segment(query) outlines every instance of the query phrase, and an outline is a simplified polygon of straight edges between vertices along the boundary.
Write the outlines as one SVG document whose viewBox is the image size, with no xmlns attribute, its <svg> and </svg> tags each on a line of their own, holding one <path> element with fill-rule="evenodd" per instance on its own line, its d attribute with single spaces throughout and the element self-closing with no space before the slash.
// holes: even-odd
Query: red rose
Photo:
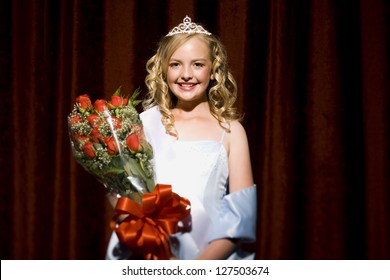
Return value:
<svg viewBox="0 0 390 280">
<path fill-rule="evenodd" d="M 114 137 L 112 136 L 104 139 L 104 141 L 107 146 L 107 148 L 108 154 L 113 155 L 115 155 L 118 151 L 118 147 Z"/>
<path fill-rule="evenodd" d="M 101 100 L 96 100 L 94 104 L 95 109 L 99 112 L 104 112 L 105 109 L 108 108 L 108 104 L 106 100 L 100 99 Z"/>
<path fill-rule="evenodd" d="M 117 130 L 121 128 L 122 127 L 122 123 L 121 119 L 117 118 L 113 116 L 111 118 L 113 122 L 114 130 Z"/>
<path fill-rule="evenodd" d="M 87 94 L 83 94 L 85 95 L 82 95 L 76 98 L 76 102 L 79 103 L 81 108 L 85 110 L 87 110 L 91 108 L 92 108 L 92 104 L 90 99 L 88 95 Z"/>
<path fill-rule="evenodd" d="M 93 142 L 98 143 L 100 142 L 99 139 L 102 140 L 104 140 L 104 138 L 99 131 L 99 128 L 98 127 L 94 127 L 91 132 L 90 135 L 91 138 Z"/>
<path fill-rule="evenodd" d="M 113 108 L 116 108 L 123 105 L 127 105 L 128 101 L 128 99 L 124 98 L 123 98 L 120 96 L 113 95 L 112 97 L 111 95 L 111 100 L 110 104 L 111 104 Z"/>
<path fill-rule="evenodd" d="M 74 124 L 80 122 L 82 122 L 81 118 L 77 115 L 76 115 L 72 117 L 71 116 L 70 123 L 70 124 Z"/>
<path fill-rule="evenodd" d="M 126 139 L 126 144 L 131 151 L 137 152 L 141 151 L 142 147 L 140 144 L 138 137 L 135 133 L 131 133 Z"/>
<path fill-rule="evenodd" d="M 98 126 L 100 123 L 100 118 L 99 116 L 95 114 L 92 114 L 87 117 L 87 121 L 89 122 L 92 127 Z"/>
<path fill-rule="evenodd" d="M 83 143 L 87 141 L 88 139 L 88 137 L 84 135 L 78 134 L 73 134 L 73 138 L 79 142 L 79 143 Z"/>
<path fill-rule="evenodd" d="M 93 143 L 92 142 L 88 142 L 82 146 L 82 149 L 84 153 L 85 154 L 91 158 L 94 158 L 95 156 L 95 152 L 93 147 Z"/>
<path fill-rule="evenodd" d="M 130 124 L 131 131 L 135 132 L 137 134 L 139 142 L 143 142 L 144 140 L 143 126 L 141 125 L 132 124 L 131 126 Z"/>
</svg>

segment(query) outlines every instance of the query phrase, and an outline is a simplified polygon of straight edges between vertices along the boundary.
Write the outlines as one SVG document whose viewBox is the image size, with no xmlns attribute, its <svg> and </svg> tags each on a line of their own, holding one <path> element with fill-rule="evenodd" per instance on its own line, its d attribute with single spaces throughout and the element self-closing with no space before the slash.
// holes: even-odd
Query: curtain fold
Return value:
<svg viewBox="0 0 390 280">
<path fill-rule="evenodd" d="M 389 259 L 390 243 L 388 236 L 390 236 L 390 195 L 389 191 L 390 157 L 389 145 L 390 141 L 390 115 L 389 98 L 390 88 L 389 79 L 390 75 L 389 56 L 389 28 L 390 3 L 379 1 L 376 6 L 367 1 L 361 1 L 360 6 L 361 30 L 360 46 L 361 52 L 361 69 L 360 67 L 362 98 L 362 124 L 364 148 L 364 198 L 365 210 L 364 221 L 366 225 L 367 239 L 367 257 L 372 259 L 383 258 Z"/>
<path fill-rule="evenodd" d="M 323 1 L 313 3 L 310 14 L 309 43 L 308 51 L 311 55 L 308 62 L 308 71 L 306 121 L 305 127 L 307 132 L 305 152 L 306 156 L 305 192 L 306 198 L 305 208 L 310 209 L 305 215 L 305 244 L 311 250 L 305 253 L 311 258 L 318 256 L 325 259 L 341 257 L 346 259 L 348 251 L 346 238 L 356 238 L 348 233 L 348 228 L 350 223 L 349 214 L 347 210 L 349 198 L 353 196 L 353 188 L 358 188 L 358 185 L 352 186 L 347 178 L 350 174 L 346 164 L 349 160 L 347 155 L 348 145 L 343 138 L 344 131 L 349 128 L 345 123 L 348 118 L 348 109 L 343 99 L 343 95 L 349 95 L 348 99 L 352 99 L 351 93 L 343 91 L 344 74 L 341 69 L 342 55 L 338 48 L 339 47 L 338 36 L 344 29 L 338 25 L 337 11 L 334 3 Z M 347 24 L 341 21 L 340 25 Z"/>
<path fill-rule="evenodd" d="M 389 104 L 389 56 L 390 4 L 386 0 L 334 1 L 269 1 L 221 1 L 189 0 L 184 6 L 180 0 L 155 1 L 149 0 L 100 1 L 90 0 L 53 1 L 33 0 L 14 0 L 0 2 L 0 89 L 2 98 L 0 124 L 1 137 L 0 154 L 0 208 L 3 217 L 0 222 L 0 253 L 2 259 L 103 259 L 110 232 L 109 221 L 113 212 L 106 199 L 104 187 L 76 163 L 70 149 L 66 117 L 78 95 L 88 93 L 93 100 L 109 97 L 120 85 L 127 94 L 140 87 L 144 95 L 145 62 L 154 54 L 158 40 L 187 15 L 217 35 L 226 46 L 231 69 L 238 82 L 239 94 L 237 105 L 244 114 L 243 124 L 248 134 L 254 176 L 258 187 L 258 204 L 257 243 L 247 246 L 256 252 L 256 259 L 390 259 Z"/>
</svg>

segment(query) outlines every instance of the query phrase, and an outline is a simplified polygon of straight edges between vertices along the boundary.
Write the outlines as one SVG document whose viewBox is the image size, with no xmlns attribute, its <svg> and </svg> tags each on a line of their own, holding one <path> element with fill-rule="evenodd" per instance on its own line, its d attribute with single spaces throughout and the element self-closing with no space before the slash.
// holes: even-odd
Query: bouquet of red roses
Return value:
<svg viewBox="0 0 390 280">
<path fill-rule="evenodd" d="M 70 137 L 73 152 L 78 162 L 90 173 L 97 177 L 109 191 L 130 198 L 140 204 L 143 193 L 154 191 L 153 172 L 151 162 L 153 155 L 152 148 L 145 139 L 138 113 L 135 107 L 139 102 L 136 98 L 140 91 L 136 91 L 130 98 L 122 98 L 119 88 L 109 102 L 103 99 L 95 101 L 93 105 L 88 95 L 84 94 L 76 98 L 76 103 L 68 118 Z"/>
<path fill-rule="evenodd" d="M 69 134 L 72 150 L 77 162 L 83 166 L 85 170 L 93 175 L 111 192 L 120 196 L 115 209 L 115 214 L 111 222 L 111 228 L 116 231 L 119 240 L 133 250 L 144 254 L 145 258 L 164 259 L 170 258 L 168 234 L 176 232 L 177 223 L 188 215 L 190 210 L 190 205 L 189 201 L 172 192 L 170 185 L 155 185 L 153 178 L 154 174 L 152 165 L 153 153 L 152 146 L 145 140 L 142 123 L 135 107 L 140 101 L 136 99 L 140 90 L 136 90 L 132 96 L 128 98 L 122 96 L 119 88 L 109 101 L 103 100 L 96 100 L 93 104 L 87 94 L 77 97 L 72 111 L 68 117 Z M 117 217 L 126 213 L 126 218 L 118 223 Z"/>
</svg>

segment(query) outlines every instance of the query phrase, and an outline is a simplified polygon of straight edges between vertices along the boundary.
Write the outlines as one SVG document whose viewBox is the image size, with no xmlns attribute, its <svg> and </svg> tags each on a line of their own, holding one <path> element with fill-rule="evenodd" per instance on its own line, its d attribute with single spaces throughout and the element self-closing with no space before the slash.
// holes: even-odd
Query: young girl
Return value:
<svg viewBox="0 0 390 280">
<path fill-rule="evenodd" d="M 148 74 L 145 80 L 149 91 L 143 103 L 144 111 L 141 115 L 146 137 L 154 149 L 154 167 L 156 183 L 172 185 L 172 190 L 180 195 L 189 199 L 191 203 L 191 213 L 189 218 L 181 224 L 180 232 L 170 237 L 171 250 L 176 259 L 232 259 L 253 258 L 254 256 L 240 250 L 239 241 L 254 242 L 256 223 L 256 187 L 253 182 L 247 137 L 234 105 L 237 93 L 236 83 L 228 69 L 226 52 L 219 40 L 199 25 L 192 23 L 190 18 L 186 17 L 183 22 L 161 39 L 157 52 L 147 63 Z M 117 241 L 113 235 L 109 246 L 108 257 Z"/>
</svg>

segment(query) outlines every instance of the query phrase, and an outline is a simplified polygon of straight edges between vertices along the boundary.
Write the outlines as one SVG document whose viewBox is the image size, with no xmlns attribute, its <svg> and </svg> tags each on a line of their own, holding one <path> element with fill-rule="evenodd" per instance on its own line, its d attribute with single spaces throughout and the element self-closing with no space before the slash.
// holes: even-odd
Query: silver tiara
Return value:
<svg viewBox="0 0 390 280">
<path fill-rule="evenodd" d="M 172 29 L 166 36 L 172 36 L 178 34 L 184 33 L 188 34 L 195 33 L 199 33 L 209 35 L 211 35 L 211 33 L 205 30 L 202 26 L 198 25 L 195 23 L 191 22 L 191 18 L 187 16 L 183 19 L 183 23 L 181 23 L 177 26 Z"/>
</svg>

